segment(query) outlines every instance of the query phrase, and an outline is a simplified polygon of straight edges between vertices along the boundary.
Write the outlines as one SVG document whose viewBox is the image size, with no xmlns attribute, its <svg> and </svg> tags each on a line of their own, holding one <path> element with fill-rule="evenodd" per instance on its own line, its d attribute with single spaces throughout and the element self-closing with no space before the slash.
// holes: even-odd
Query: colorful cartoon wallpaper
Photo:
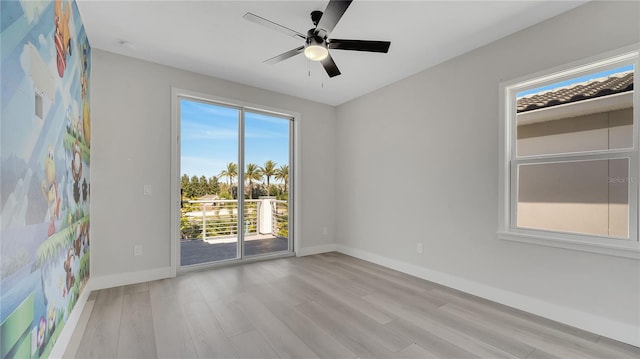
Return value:
<svg viewBox="0 0 640 359">
<path fill-rule="evenodd" d="M 46 1 L 22 0 L 4 1 L 0 2 L 1 66 L 0 218 L 0 358 L 47 358 L 89 277 L 90 222 L 89 217 L 90 189 L 90 158 L 91 128 L 89 87 L 91 50 L 75 2 L 66 0 Z"/>
</svg>

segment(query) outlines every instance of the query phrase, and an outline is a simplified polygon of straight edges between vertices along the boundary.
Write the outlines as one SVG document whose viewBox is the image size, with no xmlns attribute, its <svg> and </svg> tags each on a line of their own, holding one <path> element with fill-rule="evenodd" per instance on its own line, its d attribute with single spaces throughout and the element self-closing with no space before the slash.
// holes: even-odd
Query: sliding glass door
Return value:
<svg viewBox="0 0 640 359">
<path fill-rule="evenodd" d="M 261 111 L 185 97 L 179 97 L 181 192 L 180 231 L 180 266 L 185 267 L 290 252 L 293 248 L 290 232 L 291 186 L 289 174 L 292 155 L 293 119 L 289 117 Z"/>
<path fill-rule="evenodd" d="M 245 211 L 246 215 L 245 223 L 251 225 L 244 238 L 244 256 L 254 256 L 289 250 L 289 164 L 291 136 L 290 132 L 291 124 L 290 119 L 274 116 L 269 114 L 244 111 L 244 157 Z"/>
</svg>

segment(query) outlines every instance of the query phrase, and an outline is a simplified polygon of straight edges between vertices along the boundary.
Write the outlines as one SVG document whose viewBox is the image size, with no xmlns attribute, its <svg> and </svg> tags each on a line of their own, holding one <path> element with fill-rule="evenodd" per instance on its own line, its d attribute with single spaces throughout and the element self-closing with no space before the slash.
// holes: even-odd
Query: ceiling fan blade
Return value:
<svg viewBox="0 0 640 359">
<path fill-rule="evenodd" d="M 264 61 L 263 60 L 264 63 L 273 64 L 277 63 L 299 54 L 303 52 L 304 48 L 304 45 L 299 47 L 291 50 L 271 58 Z"/>
<path fill-rule="evenodd" d="M 337 76 L 341 74 L 330 54 L 324 59 L 321 62 L 325 70 L 329 76 L 331 78 Z"/>
<path fill-rule="evenodd" d="M 332 49 L 360 51 L 387 53 L 390 46 L 390 42 L 386 41 L 353 40 L 333 39 L 329 39 L 327 42 L 327 48 Z"/>
<path fill-rule="evenodd" d="M 316 29 L 322 29 L 327 31 L 325 32 L 331 33 L 336 25 L 343 15 L 353 0 L 346 1 L 340 0 L 330 0 L 330 1 L 321 18 L 316 27 Z"/>
<path fill-rule="evenodd" d="M 306 40 L 306 36 L 303 34 L 291 29 L 259 16 L 249 12 L 248 12 L 242 17 L 247 20 L 266 27 L 292 37 L 299 38 Z"/>
</svg>

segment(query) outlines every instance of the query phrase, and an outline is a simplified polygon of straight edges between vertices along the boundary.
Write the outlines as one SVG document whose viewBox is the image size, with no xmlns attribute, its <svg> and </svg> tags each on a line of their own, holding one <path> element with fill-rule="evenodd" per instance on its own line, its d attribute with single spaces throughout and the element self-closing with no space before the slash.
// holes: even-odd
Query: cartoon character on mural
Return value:
<svg viewBox="0 0 640 359">
<path fill-rule="evenodd" d="M 73 190 L 73 197 L 76 203 L 78 203 L 80 199 L 80 187 L 79 182 L 81 178 L 82 172 L 82 163 L 80 146 L 78 140 L 76 140 L 73 146 L 72 154 L 71 169 L 72 176 L 74 181 Z"/>
<path fill-rule="evenodd" d="M 39 321 L 39 323 L 37 331 L 37 346 L 39 349 L 41 353 L 43 349 L 45 342 L 45 338 L 47 322 L 45 318 L 41 317 Z"/>
<path fill-rule="evenodd" d="M 83 247 L 83 253 L 86 253 L 89 249 L 89 244 L 90 246 L 89 239 L 89 231 L 90 223 L 88 220 L 84 225 Z"/>
<path fill-rule="evenodd" d="M 84 139 L 88 147 L 89 145 L 90 147 L 91 139 L 90 131 L 91 125 L 90 127 L 91 122 L 90 109 L 88 99 L 85 97 L 83 100 L 83 131 Z"/>
<path fill-rule="evenodd" d="M 86 244 L 86 236 L 85 232 L 86 228 L 86 224 L 79 224 L 76 228 L 76 233 L 73 246 L 74 250 L 74 254 L 78 257 L 82 256 L 83 251 L 84 248 Z"/>
<path fill-rule="evenodd" d="M 57 311 L 56 311 L 54 306 L 52 306 L 52 307 L 48 309 L 48 327 L 49 335 L 51 336 L 54 331 L 55 331 L 57 315 Z"/>
<path fill-rule="evenodd" d="M 88 199 L 89 190 L 89 186 L 87 183 L 86 179 L 83 180 L 82 189 L 83 201 L 85 201 L 85 203 Z"/>
<path fill-rule="evenodd" d="M 87 92 L 89 84 L 88 83 L 88 48 L 84 45 L 82 55 L 83 59 L 82 63 L 81 90 L 81 94 L 83 106 L 83 132 L 84 140 L 87 146 L 90 146 L 91 140 L 90 124 L 91 124 L 90 114 L 90 110 L 88 98 L 88 92 Z"/>
<path fill-rule="evenodd" d="M 88 78 L 87 74 L 88 60 L 88 53 L 86 43 L 84 46 L 83 44 L 82 59 L 83 59 L 82 66 L 82 75 L 80 80 L 81 90 L 81 96 L 83 99 L 86 98 L 88 87 Z"/>
<path fill-rule="evenodd" d="M 67 55 L 71 55 L 71 36 L 69 28 L 70 6 L 68 3 L 63 12 L 63 5 L 62 0 L 54 0 L 54 20 L 55 30 L 54 34 L 57 59 L 57 67 L 59 76 L 63 77 L 67 64 Z"/>
<path fill-rule="evenodd" d="M 66 287 L 63 291 L 63 298 L 68 294 L 75 283 L 75 277 L 73 273 L 74 257 L 75 254 L 73 248 L 69 248 L 67 254 L 67 258 L 64 263 L 64 269 L 66 273 Z"/>
<path fill-rule="evenodd" d="M 48 203 L 48 210 L 50 222 L 48 231 L 48 235 L 51 236 L 55 233 L 55 222 L 60 216 L 60 211 L 61 199 L 58 193 L 58 186 L 56 180 L 56 171 L 54 153 L 53 147 L 49 145 L 48 156 L 45 160 L 44 169 L 45 175 L 45 179 L 42 184 L 42 191 L 44 196 Z"/>
</svg>

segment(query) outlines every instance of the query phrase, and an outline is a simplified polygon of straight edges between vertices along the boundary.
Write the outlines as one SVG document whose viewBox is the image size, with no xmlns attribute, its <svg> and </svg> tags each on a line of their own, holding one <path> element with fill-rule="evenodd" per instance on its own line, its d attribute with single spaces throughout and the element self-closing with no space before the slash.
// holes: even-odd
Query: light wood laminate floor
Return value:
<svg viewBox="0 0 640 359">
<path fill-rule="evenodd" d="M 638 348 L 472 296 L 339 253 L 329 253 L 307 257 L 280 259 L 185 274 L 174 278 L 92 292 L 82 317 L 88 320 L 84 331 L 76 330 L 65 356 L 80 358 L 409 358 L 608 358 L 640 358 Z"/>
</svg>

